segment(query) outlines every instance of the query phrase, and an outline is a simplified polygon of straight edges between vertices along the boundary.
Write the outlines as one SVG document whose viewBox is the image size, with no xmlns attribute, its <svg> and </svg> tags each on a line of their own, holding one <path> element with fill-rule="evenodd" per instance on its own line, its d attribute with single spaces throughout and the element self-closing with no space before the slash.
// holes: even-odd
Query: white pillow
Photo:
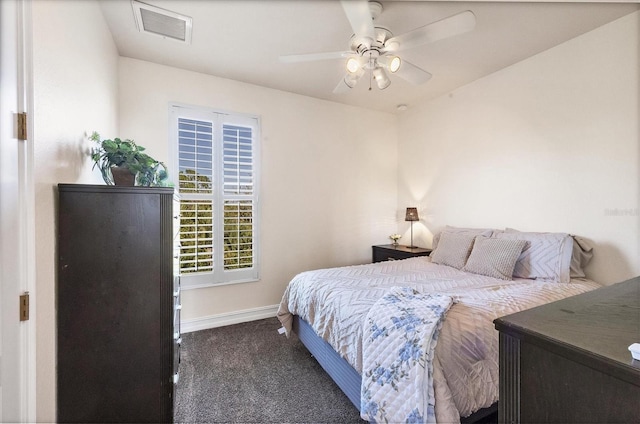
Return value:
<svg viewBox="0 0 640 424">
<path fill-rule="evenodd" d="M 465 265 L 462 269 L 464 271 L 505 280 L 512 280 L 515 265 L 527 243 L 525 240 L 516 240 L 493 238 L 489 238 L 482 236 L 476 236 L 474 244 L 471 253 Z"/>
<path fill-rule="evenodd" d="M 570 268 L 573 251 L 573 238 L 567 233 L 549 233 L 521 232 L 508 228 L 505 232 L 496 234 L 495 238 L 517 240 L 525 240 L 529 242 L 522 252 L 514 268 L 513 276 L 518 278 L 543 279 L 561 283 L 568 283 L 570 279 Z"/>
<path fill-rule="evenodd" d="M 437 247 L 430 255 L 431 261 L 433 263 L 450 266 L 460 270 L 464 266 L 471 251 L 474 241 L 474 237 L 469 235 L 447 232 L 443 232 Z"/>
<path fill-rule="evenodd" d="M 440 239 L 441 235 L 445 232 L 462 234 L 474 237 L 480 235 L 490 237 L 495 230 L 491 229 L 481 228 L 473 228 L 455 227 L 447 225 L 443 230 L 435 234 L 432 241 L 432 249 L 436 249 Z"/>
</svg>

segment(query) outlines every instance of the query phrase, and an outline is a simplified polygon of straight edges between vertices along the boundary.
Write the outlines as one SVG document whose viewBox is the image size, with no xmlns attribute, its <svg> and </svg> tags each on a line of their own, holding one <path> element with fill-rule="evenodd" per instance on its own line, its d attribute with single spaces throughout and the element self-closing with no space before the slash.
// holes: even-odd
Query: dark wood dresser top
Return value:
<svg viewBox="0 0 640 424">
<path fill-rule="evenodd" d="M 640 386 L 640 361 L 633 360 L 628 349 L 629 345 L 640 342 L 640 276 L 630 280 L 517 313 L 496 319 L 494 323 L 498 330 L 566 357 L 571 354 L 571 358 L 588 366 Z"/>
</svg>

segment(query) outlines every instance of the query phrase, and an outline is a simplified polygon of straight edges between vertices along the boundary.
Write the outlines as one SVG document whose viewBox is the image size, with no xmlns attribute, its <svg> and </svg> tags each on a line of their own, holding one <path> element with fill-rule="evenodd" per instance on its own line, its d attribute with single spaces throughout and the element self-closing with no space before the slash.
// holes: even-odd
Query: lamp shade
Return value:
<svg viewBox="0 0 640 424">
<path fill-rule="evenodd" d="M 406 212 L 405 221 L 419 221 L 418 213 L 417 208 L 413 207 L 408 207 L 407 209 L 406 207 Z"/>
</svg>

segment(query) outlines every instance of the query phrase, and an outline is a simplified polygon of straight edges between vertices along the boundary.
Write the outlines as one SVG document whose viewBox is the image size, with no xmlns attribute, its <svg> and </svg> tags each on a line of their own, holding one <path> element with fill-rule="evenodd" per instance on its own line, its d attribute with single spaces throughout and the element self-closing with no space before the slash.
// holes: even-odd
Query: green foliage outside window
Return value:
<svg viewBox="0 0 640 424">
<path fill-rule="evenodd" d="M 212 272 L 214 266 L 213 244 L 214 236 L 214 230 L 213 201 L 208 200 L 181 200 L 180 205 L 180 272 L 187 273 Z M 253 267 L 253 206 L 251 201 L 235 200 L 225 202 L 223 213 L 224 261 L 223 266 L 225 270 L 249 268 Z M 179 187 L 181 193 L 211 193 L 212 187 L 211 177 L 199 175 L 194 171 L 189 169 L 179 173 Z"/>
</svg>

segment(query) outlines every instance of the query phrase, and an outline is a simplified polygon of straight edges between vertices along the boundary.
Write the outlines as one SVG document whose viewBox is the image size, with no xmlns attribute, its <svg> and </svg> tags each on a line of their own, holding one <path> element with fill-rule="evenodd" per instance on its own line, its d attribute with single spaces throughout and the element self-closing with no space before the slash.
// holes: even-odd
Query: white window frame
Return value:
<svg viewBox="0 0 640 424">
<path fill-rule="evenodd" d="M 213 200 L 214 268 L 212 272 L 192 273 L 181 274 L 181 285 L 182 289 L 198 288 L 259 281 L 260 277 L 260 226 L 259 195 L 260 187 L 259 180 L 260 170 L 259 166 L 260 158 L 260 118 L 254 115 L 242 114 L 208 108 L 177 103 L 169 103 L 169 138 L 170 156 L 169 171 L 170 179 L 174 182 L 177 198 L 193 199 L 203 195 L 195 195 L 181 194 L 178 181 L 179 169 L 178 146 L 178 119 L 182 118 L 213 122 L 213 172 L 214 180 L 212 196 L 202 196 Z M 252 219 L 253 231 L 252 235 L 253 243 L 253 267 L 234 270 L 225 270 L 223 264 L 224 257 L 223 238 L 215 235 L 223 234 L 224 199 L 222 187 L 223 183 L 222 150 L 223 143 L 222 132 L 223 124 L 246 126 L 252 127 L 253 191 L 253 215 Z M 177 225 L 176 242 L 180 240 L 179 225 Z M 175 264 L 179 273 L 179 259 Z M 179 214 L 179 200 L 178 209 L 175 213 Z"/>
</svg>

